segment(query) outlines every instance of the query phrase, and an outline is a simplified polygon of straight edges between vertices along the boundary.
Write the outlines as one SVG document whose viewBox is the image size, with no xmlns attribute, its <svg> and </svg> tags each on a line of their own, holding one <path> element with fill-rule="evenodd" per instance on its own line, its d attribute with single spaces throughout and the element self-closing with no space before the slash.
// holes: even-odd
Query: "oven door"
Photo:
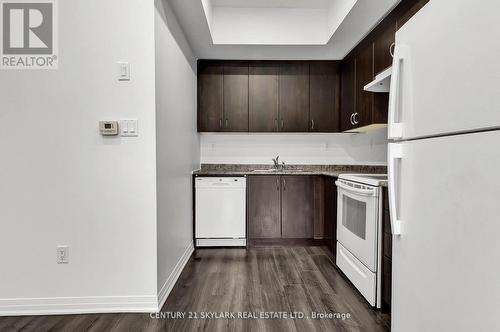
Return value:
<svg viewBox="0 0 500 332">
<path fill-rule="evenodd" d="M 340 179 L 335 182 L 338 188 L 337 231 L 337 239 L 340 244 L 350 252 L 362 263 L 373 272 L 377 272 L 377 255 L 378 209 L 379 187 L 376 187 Z"/>
</svg>

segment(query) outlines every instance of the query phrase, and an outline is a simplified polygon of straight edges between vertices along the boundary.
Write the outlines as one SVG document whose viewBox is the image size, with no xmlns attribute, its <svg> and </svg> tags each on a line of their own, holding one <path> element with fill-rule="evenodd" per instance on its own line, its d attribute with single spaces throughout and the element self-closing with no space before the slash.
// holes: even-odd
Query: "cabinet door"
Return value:
<svg viewBox="0 0 500 332">
<path fill-rule="evenodd" d="M 310 63 L 310 126 L 309 130 L 315 132 L 339 132 L 339 122 L 340 118 L 339 111 L 339 87 L 338 62 L 330 61 L 314 61 Z"/>
<path fill-rule="evenodd" d="M 374 41 L 374 71 L 375 75 L 379 73 L 392 65 L 391 46 L 395 41 L 396 26 L 396 22 L 389 22 L 378 28 L 378 32 L 377 36 Z"/>
<path fill-rule="evenodd" d="M 345 131 L 353 128 L 352 118 L 354 114 L 355 104 L 355 85 L 356 65 L 355 56 L 351 56 L 346 58 L 342 61 L 341 68 L 341 106 L 340 110 L 341 116 L 341 131 Z"/>
<path fill-rule="evenodd" d="M 325 240 L 326 244 L 333 254 L 336 255 L 336 242 L 337 220 L 337 188 L 335 184 L 336 178 L 332 177 L 324 177 L 324 218 L 325 236 Z"/>
<path fill-rule="evenodd" d="M 223 66 L 221 62 L 215 61 L 198 61 L 198 131 L 207 132 L 214 132 L 222 130 L 223 104 Z"/>
<path fill-rule="evenodd" d="M 279 87 L 279 116 L 280 114 L 279 125 L 280 131 L 289 132 L 308 132 L 309 124 L 309 63 L 304 61 L 296 62 L 284 62 L 280 64 Z"/>
<path fill-rule="evenodd" d="M 223 129 L 227 132 L 248 132 L 248 63 L 237 61 L 224 62 L 223 90 L 224 110 Z"/>
<path fill-rule="evenodd" d="M 281 232 L 280 197 L 281 187 L 280 176 L 271 176 L 264 175 L 260 176 L 247 176 L 248 199 L 247 208 L 248 234 L 249 238 L 281 238 Z"/>
<path fill-rule="evenodd" d="M 314 204 L 313 209 L 313 237 L 316 239 L 325 239 L 325 233 L 324 214 L 325 210 L 324 191 L 324 186 L 325 182 L 323 176 L 312 176 L 313 186 L 313 200 Z"/>
<path fill-rule="evenodd" d="M 313 238 L 313 221 L 314 215 L 313 208 L 314 204 L 313 199 L 313 189 L 312 176 L 282 176 L 282 238 Z"/>
<path fill-rule="evenodd" d="M 355 127 L 361 127 L 372 123 L 373 107 L 373 93 L 371 92 L 364 91 L 364 86 L 373 80 L 374 76 L 373 67 L 373 43 L 369 43 L 369 44 L 359 49 L 356 53 L 356 90 L 355 113 L 353 118 Z"/>
<path fill-rule="evenodd" d="M 275 62 L 257 62 L 249 64 L 249 132 L 269 132 L 278 131 L 278 84 L 279 64 Z"/>
</svg>

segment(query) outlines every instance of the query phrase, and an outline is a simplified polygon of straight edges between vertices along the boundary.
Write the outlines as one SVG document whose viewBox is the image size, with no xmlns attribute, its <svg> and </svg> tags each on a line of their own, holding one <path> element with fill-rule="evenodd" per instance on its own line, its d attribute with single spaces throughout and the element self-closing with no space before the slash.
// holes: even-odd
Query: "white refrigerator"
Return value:
<svg viewBox="0 0 500 332">
<path fill-rule="evenodd" d="M 390 141 L 388 155 L 389 196 L 393 237 L 392 330 L 396 332 L 419 332 L 500 331 L 500 0 L 473 1 L 469 0 L 431 0 L 414 17 L 397 32 L 391 82 L 388 132 Z"/>
</svg>

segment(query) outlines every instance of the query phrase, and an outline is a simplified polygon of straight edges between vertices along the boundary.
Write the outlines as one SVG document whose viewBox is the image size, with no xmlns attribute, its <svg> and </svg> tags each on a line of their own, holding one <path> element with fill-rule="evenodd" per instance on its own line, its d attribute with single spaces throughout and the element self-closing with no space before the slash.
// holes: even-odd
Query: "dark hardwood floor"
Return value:
<svg viewBox="0 0 500 332">
<path fill-rule="evenodd" d="M 0 331 L 177 331 L 345 331 L 389 331 L 389 316 L 371 308 L 361 296 L 336 268 L 326 248 L 319 246 L 291 246 L 265 244 L 252 246 L 248 249 L 207 249 L 197 250 L 182 273 L 161 312 L 187 312 L 197 312 L 198 319 L 151 318 L 149 314 L 105 314 L 5 317 L 0 317 Z M 305 317 L 310 317 L 313 312 L 348 313 L 351 317 L 343 319 L 312 319 L 308 318 L 280 319 L 204 319 L 199 317 L 206 312 L 222 313 L 252 312 L 256 313 L 271 312 L 303 313 Z"/>
</svg>

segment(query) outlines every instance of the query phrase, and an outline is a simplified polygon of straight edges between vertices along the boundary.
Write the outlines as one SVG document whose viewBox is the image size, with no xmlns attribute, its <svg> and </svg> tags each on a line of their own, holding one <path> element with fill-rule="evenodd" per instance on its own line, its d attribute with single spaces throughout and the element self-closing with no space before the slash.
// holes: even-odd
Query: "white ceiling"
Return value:
<svg viewBox="0 0 500 332">
<path fill-rule="evenodd" d="M 239 0 L 201 0 L 213 44 L 218 45 L 325 45 L 332 36 L 353 7 L 357 0 L 315 0 L 311 1 L 291 0 L 287 1 L 281 0 L 272 0 L 268 1 L 256 0 L 243 1 Z"/>
<path fill-rule="evenodd" d="M 214 59 L 341 59 L 401 0 L 245 0 L 169 0 L 173 10 L 197 58 Z"/>
<path fill-rule="evenodd" d="M 323 8 L 328 6 L 330 0 L 211 0 L 212 6 L 229 7 L 242 7 L 246 8 L 253 7 L 282 8 Z"/>
</svg>

